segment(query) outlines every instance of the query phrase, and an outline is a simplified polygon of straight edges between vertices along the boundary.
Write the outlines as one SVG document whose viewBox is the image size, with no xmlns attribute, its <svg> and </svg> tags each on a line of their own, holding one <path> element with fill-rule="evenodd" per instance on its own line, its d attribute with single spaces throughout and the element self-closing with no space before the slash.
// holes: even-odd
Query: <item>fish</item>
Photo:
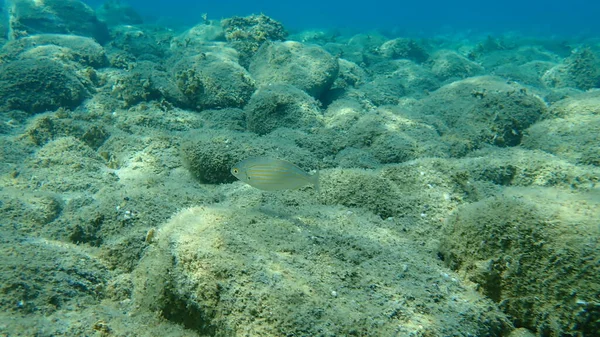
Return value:
<svg viewBox="0 0 600 337">
<path fill-rule="evenodd" d="M 311 184 L 317 192 L 319 189 L 319 174 L 318 170 L 315 174 L 309 174 L 294 164 L 287 161 L 263 156 L 247 158 L 232 166 L 230 171 L 233 176 L 255 188 L 266 191 L 275 191 L 282 190 L 297 189 Z"/>
</svg>

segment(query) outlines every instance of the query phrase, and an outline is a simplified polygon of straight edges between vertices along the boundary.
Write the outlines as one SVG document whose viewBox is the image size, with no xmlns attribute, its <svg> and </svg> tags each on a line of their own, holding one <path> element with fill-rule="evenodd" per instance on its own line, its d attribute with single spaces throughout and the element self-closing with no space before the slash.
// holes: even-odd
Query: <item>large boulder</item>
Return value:
<svg viewBox="0 0 600 337">
<path fill-rule="evenodd" d="M 189 102 L 191 107 L 200 111 L 204 109 L 216 108 L 241 107 L 245 105 L 254 91 L 254 81 L 248 72 L 236 62 L 218 53 L 206 53 L 181 59 L 174 67 L 173 76 L 177 86 Z"/>
<path fill-rule="evenodd" d="M 59 108 L 76 108 L 88 95 L 88 91 L 79 79 L 74 70 L 57 61 L 47 58 L 23 59 L 0 65 L 0 110 L 11 109 L 16 109 L 32 113 L 36 113 Z"/>
<path fill-rule="evenodd" d="M 260 85 L 267 85 L 277 83 L 283 83 L 290 84 L 305 91 L 313 97 L 318 98 L 329 89 L 337 77 L 339 70 L 339 65 L 337 59 L 321 48 L 316 46 L 307 46 L 297 42 L 289 41 L 285 42 L 265 42 L 255 55 L 250 64 L 250 72 Z"/>
<path fill-rule="evenodd" d="M 526 130 L 523 142 L 523 147 L 542 150 L 577 164 L 600 166 L 600 91 L 589 91 L 557 102 L 552 105 L 549 112 L 549 118 L 535 124 Z"/>
<path fill-rule="evenodd" d="M 225 37 L 232 47 L 236 49 L 240 55 L 240 64 L 247 67 L 252 57 L 263 43 L 267 41 L 272 41 L 285 40 L 287 33 L 282 24 L 261 13 L 260 15 L 252 15 L 245 17 L 234 17 L 222 20 L 221 24 L 223 28 Z"/>
<path fill-rule="evenodd" d="M 100 43 L 106 42 L 109 38 L 109 34 L 106 25 L 98 20 L 93 9 L 82 2 L 77 0 L 46 0 L 42 1 L 24 0 L 7 0 L 8 15 L 9 39 L 16 39 L 30 35 L 47 33 L 79 35 L 94 38 Z"/>
<path fill-rule="evenodd" d="M 483 67 L 461 55 L 456 52 L 449 50 L 441 50 L 432 55 L 429 62 L 432 72 L 442 80 L 459 79 L 470 77 L 483 73 Z"/>
<path fill-rule="evenodd" d="M 90 66 L 95 68 L 99 68 L 108 65 L 108 61 L 103 47 L 92 39 L 87 37 L 58 34 L 40 34 L 22 38 L 17 40 L 13 40 L 4 45 L 0 51 L 1 58 L 10 60 L 19 59 L 36 59 L 42 57 L 47 57 L 66 62 L 73 61 L 83 66 Z"/>
<path fill-rule="evenodd" d="M 487 76 L 469 78 L 448 84 L 437 90 L 416 104 L 415 108 L 416 112 L 424 116 L 441 120 L 449 128 L 442 131 L 444 138 L 466 142 L 468 148 L 478 148 L 487 143 L 499 146 L 515 146 L 520 144 L 523 136 L 523 131 L 537 121 L 547 110 L 546 105 L 542 99 L 536 95 L 531 93 L 524 87 L 515 83 L 508 83 L 500 78 Z"/>
<path fill-rule="evenodd" d="M 247 193 L 235 203 L 214 206 L 206 205 L 183 210 L 158 229 L 158 240 L 147 252 L 134 272 L 134 303 L 142 310 L 147 308 L 159 313 L 167 320 L 178 323 L 203 336 L 454 336 L 458 335 L 487 336 L 500 335 L 507 329 L 506 318 L 486 300 L 442 270 L 432 254 L 424 253 L 422 247 L 406 238 L 392 222 L 381 220 L 368 213 L 361 218 L 342 207 L 305 206 L 301 208 L 277 208 L 273 210 L 246 205 L 256 197 L 239 187 L 234 194 Z"/>
<path fill-rule="evenodd" d="M 441 255 L 449 266 L 477 284 L 480 291 L 499 304 L 502 310 L 513 318 L 516 326 L 525 327 L 535 332 L 539 336 L 593 336 L 600 330 L 600 309 L 597 302 L 598 297 L 600 266 L 600 255 L 598 249 L 600 230 L 597 220 L 600 215 L 597 196 L 592 193 L 578 193 L 552 188 L 534 189 L 505 189 L 502 196 L 490 198 L 458 208 L 443 228 Z"/>
<path fill-rule="evenodd" d="M 582 90 L 587 90 L 600 87 L 600 72 L 599 68 L 600 62 L 594 52 L 590 48 L 585 48 L 575 52 L 570 56 L 564 60 L 564 62 L 550 69 L 542 76 L 542 80 L 547 87 L 554 88 L 563 88 L 567 87 L 576 88 Z"/>
<path fill-rule="evenodd" d="M 284 127 L 296 129 L 307 130 L 321 125 L 322 117 L 317 101 L 306 93 L 291 85 L 279 84 L 260 88 L 251 98 L 245 108 L 247 119 L 247 126 L 248 130 L 256 133 L 262 135 L 269 133 L 280 127 Z"/>
</svg>

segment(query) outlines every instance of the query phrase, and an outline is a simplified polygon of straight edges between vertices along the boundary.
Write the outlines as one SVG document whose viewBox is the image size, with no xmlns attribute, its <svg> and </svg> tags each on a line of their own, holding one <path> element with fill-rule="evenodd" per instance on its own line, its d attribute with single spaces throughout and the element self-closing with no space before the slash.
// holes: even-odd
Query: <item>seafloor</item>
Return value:
<svg viewBox="0 0 600 337">
<path fill-rule="evenodd" d="M 600 90 L 600 39 L 459 33 L 417 38 L 366 33 L 349 36 L 334 32 L 308 31 L 289 34 L 280 23 L 264 15 L 205 21 L 181 31 L 144 23 L 133 10 L 114 1 L 95 11 L 75 0 L 12 0 L 5 2 L 0 62 L 0 336 L 597 336 L 600 329 Z M 258 154 L 284 159 L 306 170 L 320 170 L 320 188 L 264 192 L 238 181 L 228 172 L 231 164 Z"/>
</svg>

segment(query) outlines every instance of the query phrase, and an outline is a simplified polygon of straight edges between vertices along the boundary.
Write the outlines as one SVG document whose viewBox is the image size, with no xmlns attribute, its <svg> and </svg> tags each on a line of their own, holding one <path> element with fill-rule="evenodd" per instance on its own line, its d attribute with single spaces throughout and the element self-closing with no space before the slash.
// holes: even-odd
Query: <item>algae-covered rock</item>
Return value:
<svg viewBox="0 0 600 337">
<path fill-rule="evenodd" d="M 547 61 L 531 61 L 521 65 L 507 64 L 499 67 L 494 70 L 494 74 L 509 80 L 517 81 L 525 85 L 529 85 L 539 87 L 544 87 L 542 79 L 545 74 L 556 65 L 556 63 Z M 545 97 L 547 102 L 549 100 Z"/>
<path fill-rule="evenodd" d="M 22 170 L 18 178 L 24 183 L 29 179 L 29 184 L 38 184 L 41 190 L 60 193 L 85 191 L 92 193 L 97 191 L 106 184 L 114 181 L 116 177 L 104 171 L 104 159 L 92 149 L 82 141 L 72 137 L 63 137 L 50 141 L 38 150 L 34 157 L 28 160 L 26 169 Z"/>
<path fill-rule="evenodd" d="M 462 163 L 459 172 L 468 171 L 468 177 L 477 180 L 493 182 L 495 184 L 505 186 L 538 187 L 552 187 L 569 188 L 579 190 L 587 190 L 594 187 L 600 180 L 600 169 L 578 165 L 560 159 L 556 156 L 539 150 L 529 150 L 521 148 L 508 149 L 504 148 L 489 148 L 472 152 Z"/>
<path fill-rule="evenodd" d="M 308 130 L 321 125 L 321 115 L 318 102 L 313 98 L 304 92 L 291 85 L 281 84 L 262 87 L 254 93 L 245 108 L 247 121 L 248 130 L 262 135 L 271 132 L 280 127 L 284 127 Z"/>
<path fill-rule="evenodd" d="M 400 193 L 396 185 L 390 180 L 380 175 L 378 171 L 358 169 L 344 169 L 331 172 L 321 172 L 321 184 L 319 198 L 325 204 L 329 204 L 333 205 L 340 204 L 349 207 L 366 209 L 378 215 L 383 218 L 391 217 L 398 214 L 400 210 L 401 200 L 399 197 Z"/>
<path fill-rule="evenodd" d="M 330 87 L 331 91 L 342 91 L 349 88 L 355 88 L 365 83 L 369 76 L 367 72 L 362 68 L 353 62 L 343 59 L 338 59 L 339 69 L 338 77 L 335 80 L 331 88 Z"/>
<path fill-rule="evenodd" d="M 530 149 L 539 149 L 566 159 L 577 164 L 600 166 L 600 115 L 593 116 L 572 116 L 542 121 L 535 124 L 526 130 L 523 142 L 523 146 Z"/>
<path fill-rule="evenodd" d="M 442 136 L 462 138 L 470 142 L 472 147 L 478 148 L 485 143 L 500 146 L 515 146 L 520 143 L 525 129 L 537 121 L 547 110 L 546 106 L 543 100 L 537 96 L 528 92 L 526 88 L 514 83 L 508 83 L 498 78 L 486 76 L 469 78 L 461 81 L 451 83 L 444 86 L 417 103 L 414 109 L 422 114 L 435 117 L 443 121 L 450 130 Z"/>
<path fill-rule="evenodd" d="M 159 62 L 169 55 L 170 49 L 170 42 L 174 34 L 171 30 L 165 28 L 152 26 L 143 26 L 121 25 L 111 29 L 111 41 L 107 44 L 107 48 L 112 53 L 114 53 L 113 49 L 126 52 L 139 59 Z"/>
<path fill-rule="evenodd" d="M 175 106 L 185 107 L 188 103 L 186 98 L 176 85 L 172 82 L 169 74 L 164 67 L 149 61 L 140 61 L 135 63 L 133 67 L 127 71 L 114 72 L 110 75 L 108 80 L 113 96 L 123 101 L 123 106 L 127 108 L 132 106 L 141 102 L 156 101 L 165 101 Z"/>
<path fill-rule="evenodd" d="M 315 207 L 276 209 L 246 207 L 247 200 L 239 199 L 243 203 L 196 207 L 183 210 L 159 228 L 158 241 L 148 252 L 134 273 L 134 301 L 139 307 L 154 310 L 170 321 L 179 323 L 201 335 L 228 336 L 301 336 L 379 336 L 424 334 L 438 336 L 466 333 L 474 335 L 498 335 L 508 326 L 504 317 L 483 299 L 440 270 L 432 255 L 418 253 L 423 249 L 394 230 L 393 225 L 370 215 L 358 216 L 341 207 Z M 432 319 L 440 324 L 428 324 Z"/>
<path fill-rule="evenodd" d="M 252 15 L 245 17 L 235 17 L 224 19 L 221 23 L 224 30 L 225 37 L 240 54 L 240 64 L 246 67 L 249 65 L 251 57 L 255 54 L 263 43 L 267 41 L 276 41 L 285 40 L 287 33 L 285 29 L 281 23 L 263 14 L 258 15 Z"/>
<path fill-rule="evenodd" d="M 2 213 L 5 221 L 10 221 L 14 223 L 19 223 L 20 231 L 29 233 L 34 232 L 38 232 L 47 225 L 58 218 L 60 216 L 64 206 L 64 199 L 58 194 L 43 192 L 32 193 L 10 189 L 5 189 L 0 195 L 0 213 Z"/>
<path fill-rule="evenodd" d="M 386 76 L 376 76 L 373 80 L 361 86 L 358 93 L 365 96 L 374 106 L 391 105 L 398 104 L 405 94 L 406 92 L 405 86 L 399 81 L 397 79 Z"/>
<path fill-rule="evenodd" d="M 469 54 L 469 58 L 481 64 L 486 70 L 490 71 L 508 65 L 519 66 L 531 62 L 536 61 L 551 62 L 555 63 L 561 60 L 557 56 L 557 55 L 541 47 L 534 45 L 526 44 L 522 46 L 518 47 L 512 44 L 508 45 L 505 41 L 501 42 L 495 39 L 495 42 L 490 42 L 489 45 L 490 49 L 483 51 L 484 55 L 474 55 L 473 53 Z"/>
<path fill-rule="evenodd" d="M 195 56 L 187 57 L 181 60 L 174 66 L 173 73 L 173 78 L 179 89 L 187 99 L 190 105 L 195 109 L 200 110 L 213 108 L 242 107 L 247 103 L 255 88 L 254 80 L 246 70 L 237 63 L 228 58 L 213 54 L 203 54 Z"/>
<path fill-rule="evenodd" d="M 97 304 L 103 299 L 103 287 L 109 274 L 108 268 L 98 259 L 77 249 L 74 245 L 33 237 L 16 237 L 12 234 L 2 231 L 2 243 L 0 247 L 0 253 L 7 258 L 3 259 L 0 263 L 0 307 L 3 312 L 18 312 L 22 315 L 27 314 L 43 313 L 48 315 L 56 311 L 65 310 L 76 306 L 79 310 Z M 8 320 L 1 323 L 4 329 Z M 15 249 L 17 239 L 19 248 Z"/>
<path fill-rule="evenodd" d="M 86 4 L 78 0 L 46 0 L 42 1 L 20 0 L 8 0 L 6 5 L 10 7 L 8 22 L 9 22 L 9 39 L 15 39 L 36 34 L 68 34 L 84 36 L 93 38 L 101 44 L 105 42 L 109 39 L 109 34 L 106 25 L 98 20 L 94 11 Z"/>
<path fill-rule="evenodd" d="M 235 177 L 230 174 L 230 167 L 240 160 L 245 156 L 259 155 L 261 153 L 256 149 L 248 149 L 247 146 L 253 142 L 253 137 L 249 134 L 224 132 L 222 131 L 218 133 L 213 132 L 197 135 L 183 143 L 181 151 L 185 165 L 192 175 L 202 183 L 225 183 L 235 181 Z"/>
<path fill-rule="evenodd" d="M 228 53 L 235 55 L 235 59 L 239 59 L 239 52 L 230 46 L 223 43 L 224 39 L 225 41 L 223 28 L 218 24 L 209 22 L 196 25 L 176 36 L 170 41 L 170 50 L 172 51 L 176 58 L 181 58 L 181 56 L 191 56 L 210 51 L 218 51 L 222 53 Z"/>
<path fill-rule="evenodd" d="M 62 108 L 74 109 L 89 95 L 87 90 L 77 76 L 74 70 L 57 61 L 46 58 L 26 59 L 14 61 L 0 65 L 0 106 L 5 109 L 18 109 L 31 113 L 35 113 Z"/>
<path fill-rule="evenodd" d="M 398 38 L 384 42 L 378 49 L 378 53 L 383 57 L 387 59 L 408 59 L 419 63 L 426 61 L 429 55 L 424 46 L 415 40 L 406 38 Z"/>
<path fill-rule="evenodd" d="M 557 118 L 587 116 L 596 116 L 600 115 L 600 90 L 591 90 L 584 93 L 579 92 L 575 93 L 572 92 L 562 99 L 553 103 L 550 107 L 548 112 L 548 116 Z"/>
<path fill-rule="evenodd" d="M 539 149 L 553 154 L 577 164 L 600 166 L 600 137 L 600 91 L 590 91 L 585 93 L 577 94 L 554 103 L 550 108 L 546 119 L 533 125 L 526 130 L 522 145 L 531 149 Z"/>
<path fill-rule="evenodd" d="M 440 50 L 432 55 L 429 61 L 431 67 L 431 71 L 442 80 L 454 79 L 458 79 L 475 76 L 480 74 L 484 71 L 482 66 L 451 50 Z"/>
<path fill-rule="evenodd" d="M 63 63 L 75 62 L 83 66 L 88 66 L 96 68 L 100 68 L 108 65 L 108 60 L 102 46 L 90 38 L 80 36 L 57 34 L 39 34 L 11 41 L 4 45 L 0 51 L 2 54 L 0 57 L 11 60 L 18 59 L 38 59 L 42 57 L 46 57 L 54 59 Z"/>
<path fill-rule="evenodd" d="M 344 39 L 337 43 L 328 43 L 323 46 L 323 48 L 332 54 L 341 57 L 357 64 L 360 66 L 370 65 L 385 60 L 378 52 L 380 46 L 388 40 L 385 36 L 377 33 L 372 33 L 368 34 L 364 33 L 360 33 L 348 38 Z"/>
<path fill-rule="evenodd" d="M 506 190 L 504 195 L 488 199 L 462 207 L 451 217 L 445 227 L 441 251 L 447 264 L 478 284 L 481 292 L 499 304 L 503 311 L 515 319 L 515 324 L 536 331 L 538 335 L 592 335 L 600 329 L 597 299 L 600 283 L 597 276 L 600 272 L 600 253 L 594 248 L 599 246 L 600 229 L 597 223 L 600 207 L 597 194 L 577 193 L 548 188 L 544 189 L 530 189 Z"/>
<path fill-rule="evenodd" d="M 329 89 L 338 75 L 339 67 L 338 60 L 321 48 L 316 46 L 309 46 L 293 41 L 285 42 L 276 42 L 264 43 L 253 57 L 249 68 L 250 72 L 257 82 L 262 86 L 281 83 L 289 84 L 305 91 L 317 99 Z"/>
<path fill-rule="evenodd" d="M 59 109 L 56 113 L 41 114 L 33 117 L 27 126 L 22 138 L 21 139 L 30 141 L 37 146 L 42 146 L 52 140 L 68 136 L 76 138 L 83 142 L 93 149 L 97 149 L 110 137 L 110 133 L 103 126 L 95 125 L 92 123 L 87 123 L 80 121 L 74 121 L 71 115 L 67 113 L 63 110 Z"/>
<path fill-rule="evenodd" d="M 374 74 L 375 81 L 378 81 L 378 78 L 383 78 L 388 80 L 379 80 L 383 85 L 376 86 L 370 91 L 391 91 L 385 87 L 385 81 L 404 86 L 402 91 L 393 96 L 392 104 L 396 104 L 406 96 L 410 96 L 416 98 L 420 98 L 439 88 L 441 85 L 435 74 L 426 67 L 422 65 L 406 59 L 399 59 L 397 60 L 385 60 L 369 66 L 368 70 Z"/>
<path fill-rule="evenodd" d="M 546 86 L 553 88 L 559 88 L 570 87 L 582 90 L 586 90 L 600 87 L 600 62 L 594 52 L 590 48 L 585 48 L 575 52 L 570 56 L 564 60 L 562 64 L 556 66 L 549 70 L 543 75 L 542 80 Z"/>
<path fill-rule="evenodd" d="M 292 139 L 274 135 L 257 138 L 255 134 L 217 130 L 207 130 L 201 134 L 192 135 L 183 142 L 181 151 L 185 165 L 192 175 L 202 183 L 214 184 L 232 182 L 237 179 L 230 173 L 230 168 L 236 163 L 249 157 L 266 155 L 276 158 L 280 157 L 292 162 L 305 169 L 312 169 L 317 167 L 317 161 L 314 155 L 307 150 L 298 147 Z"/>
<path fill-rule="evenodd" d="M 345 137 L 337 141 L 347 146 L 365 149 L 382 163 L 398 163 L 421 157 L 443 157 L 447 156 L 448 145 L 443 142 L 435 128 L 421 120 L 416 116 L 402 109 L 390 106 L 386 106 L 361 115 L 344 131 Z"/>
<path fill-rule="evenodd" d="M 237 108 L 226 108 L 224 109 L 214 109 L 204 110 L 198 114 L 203 122 L 203 126 L 212 129 L 224 129 L 234 131 L 246 131 L 246 116 L 244 110 Z"/>
</svg>

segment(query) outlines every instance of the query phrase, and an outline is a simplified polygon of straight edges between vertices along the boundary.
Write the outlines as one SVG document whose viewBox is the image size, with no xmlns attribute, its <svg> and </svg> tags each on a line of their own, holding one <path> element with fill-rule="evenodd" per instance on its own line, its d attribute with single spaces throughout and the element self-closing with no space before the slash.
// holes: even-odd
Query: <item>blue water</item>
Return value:
<svg viewBox="0 0 600 337">
<path fill-rule="evenodd" d="M 281 22 L 290 30 L 300 30 L 310 28 L 339 28 L 357 30 L 377 29 L 387 31 L 419 33 L 434 33 L 452 30 L 465 30 L 477 32 L 496 32 L 517 31 L 528 34 L 577 35 L 600 34 L 600 1 L 586 0 L 535 0 L 475 1 L 477 0 L 445 1 L 441 0 L 431 1 L 335 1 L 315 0 L 293 1 L 248 1 L 144 0 L 121 1 L 130 4 L 149 21 L 158 19 L 178 25 L 192 25 L 200 21 L 202 13 L 207 13 L 210 19 L 219 19 L 236 15 L 240 16 L 263 13 Z M 104 2 L 100 0 L 86 0 L 93 7 L 97 7 Z"/>
</svg>

